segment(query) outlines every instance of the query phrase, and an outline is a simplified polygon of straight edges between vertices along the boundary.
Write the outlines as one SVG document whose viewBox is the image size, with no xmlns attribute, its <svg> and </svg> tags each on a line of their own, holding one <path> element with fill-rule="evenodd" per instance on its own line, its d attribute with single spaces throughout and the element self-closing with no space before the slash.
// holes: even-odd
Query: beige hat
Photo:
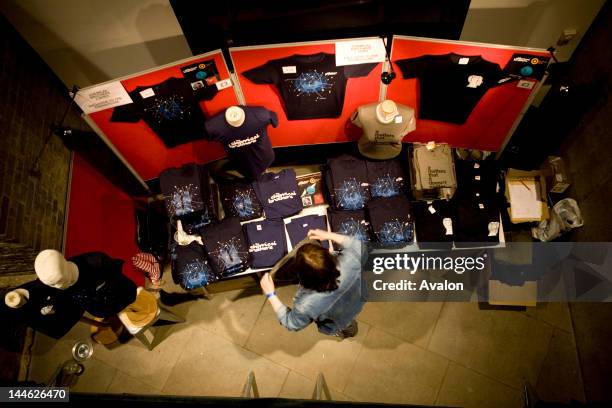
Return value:
<svg viewBox="0 0 612 408">
<path fill-rule="evenodd" d="M 58 250 L 48 249 L 40 252 L 36 257 L 34 265 L 35 271 L 40 281 L 46 285 L 52 287 L 59 289 L 66 289 L 71 286 L 77 281 L 79 274 L 78 268 L 76 264 L 66 260 Z"/>
</svg>

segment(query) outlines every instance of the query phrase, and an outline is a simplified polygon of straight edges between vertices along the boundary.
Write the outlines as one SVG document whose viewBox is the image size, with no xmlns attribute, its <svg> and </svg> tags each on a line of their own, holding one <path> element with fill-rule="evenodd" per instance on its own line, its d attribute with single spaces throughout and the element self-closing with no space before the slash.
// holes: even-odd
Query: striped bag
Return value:
<svg viewBox="0 0 612 408">
<path fill-rule="evenodd" d="M 137 254 L 132 257 L 132 262 L 135 268 L 143 272 L 150 280 L 153 285 L 158 286 L 161 281 L 161 270 L 160 265 L 158 261 L 155 256 L 149 253 L 142 252 Z"/>
</svg>

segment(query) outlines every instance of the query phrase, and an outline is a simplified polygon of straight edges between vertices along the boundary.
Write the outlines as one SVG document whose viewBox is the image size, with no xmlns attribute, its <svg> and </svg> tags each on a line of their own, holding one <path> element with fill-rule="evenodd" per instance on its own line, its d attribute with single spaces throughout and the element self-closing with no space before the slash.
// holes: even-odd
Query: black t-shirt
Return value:
<svg viewBox="0 0 612 408">
<path fill-rule="evenodd" d="M 218 184 L 221 201 L 226 217 L 239 217 L 241 221 L 246 221 L 263 216 L 263 208 L 251 184 L 237 181 L 233 182 L 224 182 Z"/>
<path fill-rule="evenodd" d="M 207 210 L 208 192 L 203 190 L 202 172 L 199 166 L 193 163 L 189 163 L 179 168 L 168 168 L 162 171 L 160 175 L 160 186 L 163 193 L 167 211 L 170 218 L 182 216 L 196 212 Z"/>
<path fill-rule="evenodd" d="M 244 237 L 239 219 L 235 217 L 227 218 L 215 225 L 210 225 L 202 229 L 201 235 L 212 269 L 218 277 L 225 277 L 233 275 L 246 269 L 249 265 L 248 261 L 249 257 L 248 248 Z"/>
<path fill-rule="evenodd" d="M 11 326 L 25 324 L 37 331 L 56 339 L 63 337 L 80 319 L 83 315 L 85 310 L 80 304 L 75 303 L 69 290 L 63 290 L 49 287 L 37 279 L 19 286 L 29 292 L 29 300 L 22 306 L 15 309 L 8 307 L 3 301 L 0 307 L 0 316 L 6 331 L 7 323 Z M 42 309 L 49 310 L 48 314 L 41 314 Z"/>
<path fill-rule="evenodd" d="M 400 195 L 404 193 L 405 180 L 403 168 L 399 160 L 388 160 L 384 161 L 366 161 L 366 167 L 370 193 L 372 198 L 383 197 L 391 197 Z"/>
<path fill-rule="evenodd" d="M 414 216 L 415 228 L 419 247 L 425 249 L 451 249 L 454 238 L 454 230 L 456 227 L 456 221 L 454 203 L 441 200 L 435 200 L 430 203 L 423 201 L 416 201 L 412 203 L 412 208 Z"/>
<path fill-rule="evenodd" d="M 243 175 L 251 179 L 256 179 L 267 169 L 274 160 L 274 152 L 266 129 L 268 125 L 278 126 L 278 119 L 276 113 L 261 107 L 252 107 L 240 106 L 245 114 L 245 119 L 242 125 L 238 127 L 230 126 L 225 117 L 225 110 L 219 113 L 208 120 L 205 126 L 210 139 L 222 143 L 225 150 Z"/>
<path fill-rule="evenodd" d="M 497 162 L 493 160 L 478 161 L 460 160 L 456 160 L 455 165 L 457 180 L 457 194 L 463 196 L 468 196 L 477 201 L 481 197 L 485 197 L 489 199 L 496 197 L 500 171 Z"/>
<path fill-rule="evenodd" d="M 467 196 L 458 196 L 454 199 L 457 204 L 457 221 L 455 231 L 455 246 L 460 247 L 466 247 L 488 245 L 494 245 L 499 243 L 500 213 L 498 203 L 495 197 L 491 198 L 482 196 L 477 199 Z"/>
<path fill-rule="evenodd" d="M 302 203 L 297 191 L 298 191 L 295 170 L 291 169 L 284 169 L 277 173 L 265 173 L 257 180 L 252 184 L 257 196 L 261 203 L 264 209 L 265 217 L 269 219 L 275 219 L 288 217 L 298 213 L 302 210 Z"/>
<path fill-rule="evenodd" d="M 330 217 L 331 231 L 345 235 L 352 236 L 361 241 L 366 242 L 370 242 L 370 225 L 366 218 L 363 210 L 357 210 L 355 211 L 332 211 L 329 213 Z"/>
<path fill-rule="evenodd" d="M 398 197 L 382 198 L 378 198 L 370 200 L 367 205 L 367 212 L 373 231 L 378 242 L 384 244 L 411 243 L 414 235 L 414 229 L 409 199 L 399 196 Z"/>
<path fill-rule="evenodd" d="M 351 78 L 367 76 L 378 63 L 341 66 L 337 67 L 335 63 L 335 55 L 321 52 L 317 54 L 305 55 L 296 54 L 282 59 L 270 60 L 265 64 L 247 71 L 242 74 L 252 82 L 259 84 L 274 84 L 278 88 L 283 102 L 288 120 L 324 118 L 338 118 L 342 112 L 347 82 Z"/>
<path fill-rule="evenodd" d="M 453 53 L 441 55 L 425 55 L 420 57 L 401 60 L 395 62 L 400 69 L 405 79 L 412 78 L 418 78 L 420 82 L 420 95 L 419 118 L 461 124 L 465 122 L 481 98 L 491 87 L 495 86 L 503 74 L 499 65 L 488 61 L 479 56 L 465 56 Z"/>
<path fill-rule="evenodd" d="M 195 241 L 185 246 L 178 245 L 174 246 L 172 257 L 172 274 L 174 282 L 179 284 L 183 289 L 190 290 L 204 286 L 218 279 L 212 271 L 205 253 L 203 246 Z"/>
<path fill-rule="evenodd" d="M 258 222 L 247 223 L 243 225 L 244 232 L 249 246 L 250 260 L 252 268 L 266 268 L 274 265 L 287 254 L 287 249 L 284 222 L 280 219 L 276 220 L 266 220 Z"/>
<path fill-rule="evenodd" d="M 137 292 L 136 285 L 128 278 L 122 274 L 123 260 L 114 259 L 101 252 L 92 252 L 78 255 L 67 259 L 77 265 L 79 272 L 79 277 L 75 284 L 66 290 L 70 292 L 74 302 L 82 306 L 88 312 L 94 316 L 104 318 L 115 315 L 135 301 Z"/>
<path fill-rule="evenodd" d="M 333 199 L 333 205 L 335 210 L 356 210 L 363 209 L 365 204 L 369 200 L 368 181 L 367 170 L 365 161 L 359 159 L 349 155 L 341 155 L 341 156 L 327 160 L 327 164 L 329 171 L 329 178 L 327 186 Z"/>
<path fill-rule="evenodd" d="M 208 87 L 195 91 L 185 79 L 171 77 L 160 83 L 149 86 L 140 86 L 128 93 L 134 102 L 114 108 L 110 122 L 126 122 L 135 123 L 142 120 L 159 136 L 167 147 L 173 147 L 187 142 L 205 137 L 205 130 L 204 126 L 205 118 L 198 103 L 199 100 L 211 100 L 218 91 L 216 87 Z"/>
<path fill-rule="evenodd" d="M 307 237 L 308 231 L 318 229 L 327 231 L 327 221 L 325 215 L 318 215 L 314 214 L 292 219 L 292 220 L 285 225 L 292 246 L 294 247 Z M 329 248 L 329 244 L 328 240 L 321 241 L 321 246 L 326 249 Z"/>
</svg>

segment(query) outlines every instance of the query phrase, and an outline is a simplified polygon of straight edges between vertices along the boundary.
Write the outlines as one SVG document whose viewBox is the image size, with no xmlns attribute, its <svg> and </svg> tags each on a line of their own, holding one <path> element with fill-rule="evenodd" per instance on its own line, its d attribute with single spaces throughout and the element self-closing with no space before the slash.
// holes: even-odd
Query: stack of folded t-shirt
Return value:
<svg viewBox="0 0 612 408">
<path fill-rule="evenodd" d="M 302 210 L 302 203 L 298 194 L 298 190 L 295 171 L 292 169 L 285 169 L 277 173 L 264 173 L 260 178 L 253 182 L 253 187 L 257 196 L 263 207 L 266 219 L 275 219 L 282 218 L 294 215 Z"/>
<path fill-rule="evenodd" d="M 355 211 L 332 211 L 329 213 L 330 217 L 331 230 L 340 234 L 352 236 L 363 242 L 370 242 L 370 223 L 367 221 L 364 210 L 357 210 Z"/>
<path fill-rule="evenodd" d="M 239 217 L 242 222 L 261 217 L 263 212 L 262 206 L 251 184 L 237 181 L 232 182 L 226 182 L 218 184 L 221 201 L 226 217 Z"/>
<path fill-rule="evenodd" d="M 405 191 L 405 186 L 404 171 L 401 164 L 398 160 L 389 160 L 385 161 L 366 161 L 367 178 L 370 194 L 372 198 L 384 197 L 383 198 L 403 195 Z"/>
<path fill-rule="evenodd" d="M 235 217 L 226 218 L 222 221 L 215 225 L 208 226 L 202 229 L 201 236 L 212 268 L 218 277 L 223 277 L 230 276 L 245 270 L 249 265 L 248 261 L 249 257 L 248 248 L 245 241 L 239 219 Z"/>
<path fill-rule="evenodd" d="M 292 246 L 296 246 L 301 241 L 307 237 L 308 231 L 316 229 L 328 230 L 326 216 L 324 215 L 309 215 L 292 219 L 285 225 Z M 329 248 L 329 245 L 328 241 L 322 241 L 321 246 L 325 248 Z"/>
<path fill-rule="evenodd" d="M 172 274 L 174 282 L 179 284 L 184 289 L 189 290 L 204 286 L 218 279 L 217 278 L 211 268 L 204 250 L 204 247 L 197 242 L 194 241 L 185 246 L 175 245 L 172 252 Z"/>
<path fill-rule="evenodd" d="M 432 201 L 416 201 L 412 203 L 412 207 L 418 244 L 420 248 L 429 249 L 450 249 L 454 240 L 456 225 L 456 210 L 452 201 L 440 200 Z"/>
<path fill-rule="evenodd" d="M 413 185 L 416 197 L 443 198 L 446 196 L 451 197 L 457 186 L 451 147 L 446 144 L 442 144 L 436 145 L 434 149 L 429 149 L 427 145 L 423 144 L 415 143 L 412 154 Z M 445 190 L 448 194 L 444 194 Z"/>
<path fill-rule="evenodd" d="M 369 198 L 367 171 L 365 161 L 359 159 L 349 155 L 342 155 L 342 156 L 327 160 L 327 171 L 326 184 L 332 203 L 334 209 L 339 210 L 356 210 L 363 209 Z"/>
<path fill-rule="evenodd" d="M 164 198 L 169 218 L 178 218 L 192 214 L 204 224 L 212 221 L 215 217 L 214 213 L 215 209 L 211 192 L 208 173 L 204 168 L 193 163 L 189 163 L 179 168 L 169 168 L 164 170 L 160 175 L 160 185 Z"/>
<path fill-rule="evenodd" d="M 284 224 L 283 220 L 277 219 L 275 220 L 269 220 L 257 221 L 244 224 L 243 227 L 249 248 L 250 259 L 250 263 L 253 268 L 263 268 L 270 267 L 277 263 L 287 252 Z"/>
<path fill-rule="evenodd" d="M 389 198 L 382 198 L 372 199 L 367 205 L 367 211 L 373 232 L 379 243 L 387 244 L 410 243 L 413 241 L 414 229 L 410 203 L 408 199 L 404 197 L 393 197 Z"/>
<path fill-rule="evenodd" d="M 459 160 L 456 162 L 458 182 L 457 194 L 455 198 L 457 205 L 457 223 L 455 231 L 455 245 L 459 247 L 472 246 L 476 243 L 484 245 L 488 244 L 493 245 L 499 242 L 500 214 L 499 195 L 497 191 L 499 172 L 498 164 L 494 161 L 468 161 Z"/>
</svg>

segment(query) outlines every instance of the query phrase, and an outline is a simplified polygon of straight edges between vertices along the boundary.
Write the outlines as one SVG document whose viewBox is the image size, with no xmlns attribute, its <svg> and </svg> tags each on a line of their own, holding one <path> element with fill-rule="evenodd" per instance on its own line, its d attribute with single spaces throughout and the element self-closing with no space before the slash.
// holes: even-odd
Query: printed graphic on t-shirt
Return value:
<svg viewBox="0 0 612 408">
<path fill-rule="evenodd" d="M 179 273 L 180 279 L 183 283 L 184 287 L 188 290 L 197 288 L 208 284 L 211 276 L 211 271 L 207 264 L 201 260 L 197 259 L 187 264 Z"/>
<path fill-rule="evenodd" d="M 341 234 L 354 237 L 359 240 L 363 242 L 368 242 L 370 239 L 368 234 L 363 224 L 358 220 L 352 219 L 348 219 L 341 222 L 337 232 Z"/>
<path fill-rule="evenodd" d="M 156 120 L 158 124 L 162 124 L 166 122 L 182 120 L 189 114 L 189 107 L 184 102 L 184 98 L 175 94 L 173 94 L 164 98 L 157 99 L 152 105 L 147 106 L 143 109 L 145 113 L 151 115 Z"/>
<path fill-rule="evenodd" d="M 209 254 L 217 265 L 224 275 L 230 275 L 239 271 L 242 270 L 243 265 L 240 255 L 241 254 L 240 247 L 241 249 L 240 241 L 236 238 L 232 238 L 223 242 L 219 242 L 216 250 L 210 252 Z"/>
<path fill-rule="evenodd" d="M 249 252 L 253 253 L 256 252 L 267 251 L 274 250 L 277 245 L 277 241 L 272 241 L 270 242 L 262 242 L 251 244 L 249 247 Z"/>
<path fill-rule="evenodd" d="M 348 79 L 366 76 L 378 64 L 361 64 L 336 67 L 334 54 L 318 53 L 310 55 L 294 55 L 279 59 L 271 60 L 260 66 L 251 69 L 242 73 L 246 78 L 257 84 L 274 84 L 277 88 L 284 105 L 288 120 L 324 118 L 334 118 L 340 116 L 342 112 Z"/>
<path fill-rule="evenodd" d="M 292 199 L 296 197 L 297 193 L 296 191 L 290 191 L 292 192 L 275 193 L 268 199 L 268 203 L 270 204 L 281 201 L 288 200 Z"/>
<path fill-rule="evenodd" d="M 427 175 L 429 183 L 430 188 L 448 187 L 447 174 L 446 170 L 442 169 L 427 167 Z"/>
<path fill-rule="evenodd" d="M 380 133 L 377 129 L 374 134 L 374 142 L 377 144 L 395 144 L 397 143 L 396 138 L 397 137 L 393 134 L 381 132 Z"/>
<path fill-rule="evenodd" d="M 374 182 L 370 184 L 370 192 L 372 197 L 391 197 L 399 195 L 401 186 L 400 183 L 403 179 L 400 177 L 398 178 L 388 173 L 377 178 Z"/>
<path fill-rule="evenodd" d="M 259 133 L 254 135 L 254 136 L 244 139 L 239 140 L 235 140 L 227 144 L 227 146 L 231 149 L 239 148 L 250 145 L 256 143 L 260 137 Z"/>
<path fill-rule="evenodd" d="M 413 240 L 413 228 L 412 223 L 403 222 L 398 219 L 394 219 L 384 223 L 377 235 L 378 235 L 379 242 L 384 243 L 409 242 Z"/>
<path fill-rule="evenodd" d="M 476 88 L 483 84 L 483 77 L 478 75 L 470 75 L 468 78 L 468 82 L 467 87 L 472 88 Z"/>
<path fill-rule="evenodd" d="M 337 72 L 331 72 L 325 73 L 314 70 L 300 73 L 296 79 L 285 79 L 285 81 L 290 83 L 293 95 L 297 97 L 308 97 L 313 99 L 313 103 L 319 100 L 324 100 L 333 92 L 334 83 L 330 80 L 337 75 Z"/>
<path fill-rule="evenodd" d="M 233 206 L 237 213 L 240 218 L 247 218 L 255 215 L 256 210 L 253 203 L 252 197 L 248 193 L 244 192 L 238 192 L 233 198 Z"/>
<path fill-rule="evenodd" d="M 203 204 L 200 197 L 198 186 L 191 184 L 186 184 L 188 185 L 176 186 L 175 185 L 174 190 L 171 194 L 171 199 L 167 203 L 168 209 L 170 213 L 179 216 L 192 213 L 194 210 L 194 205 Z"/>
<path fill-rule="evenodd" d="M 366 200 L 366 195 L 361 183 L 354 178 L 350 178 L 342 181 L 339 186 L 339 187 L 334 190 L 338 208 L 346 210 L 354 210 L 361 209 L 364 207 Z"/>
</svg>

